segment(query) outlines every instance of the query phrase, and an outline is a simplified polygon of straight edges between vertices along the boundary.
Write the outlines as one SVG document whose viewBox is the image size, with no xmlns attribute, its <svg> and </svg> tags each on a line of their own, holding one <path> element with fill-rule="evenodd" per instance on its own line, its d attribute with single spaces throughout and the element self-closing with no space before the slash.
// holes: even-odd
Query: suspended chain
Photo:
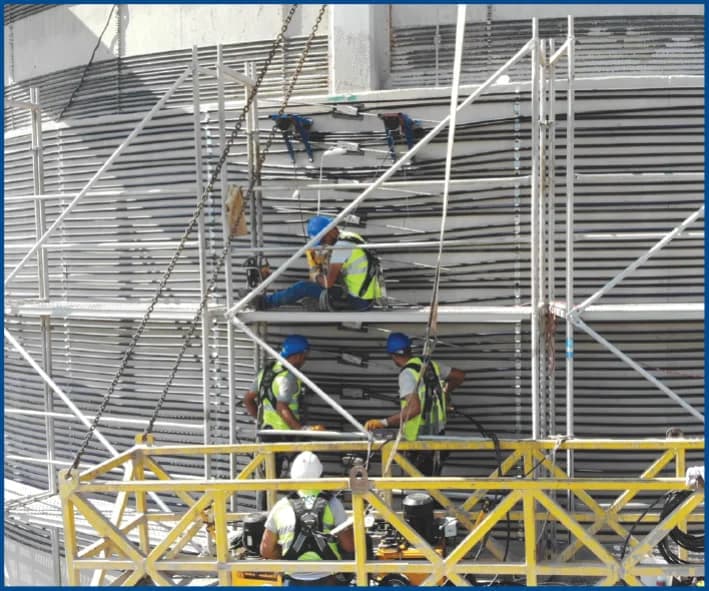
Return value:
<svg viewBox="0 0 709 591">
<path fill-rule="evenodd" d="M 169 389 L 175 377 L 184 355 L 193 337 L 207 301 L 209 295 L 213 290 L 220 276 L 227 256 L 231 247 L 232 237 L 229 236 L 219 257 L 197 311 L 191 322 L 187 332 L 183 339 L 183 343 L 151 417 L 145 429 L 144 434 L 151 433 L 156 419 L 165 401 Z M 284 113 L 296 83 L 301 73 L 317 30 L 328 5 L 322 5 L 299 60 L 279 111 L 279 115 Z M 259 174 L 273 140 L 275 127 L 274 127 L 264 149 L 261 153 L 257 164 L 255 177 Z M 250 183 L 247 193 L 247 198 L 255 185 L 255 178 Z"/>
<path fill-rule="evenodd" d="M 141 322 L 124 353 L 121 363 L 112 381 L 92 423 L 71 465 L 71 470 L 76 469 L 108 404 L 118 382 L 122 376 L 133 354 L 138 341 L 169 279 L 190 235 L 196 224 L 209 195 L 233 144 L 237 137 L 249 108 L 254 99 L 282 41 L 299 4 L 294 4 L 285 18 L 280 31 L 274 41 L 261 71 L 258 76 L 255 84 L 250 91 L 236 123 L 208 183 L 201 196 L 190 220 L 172 257 Z M 199 74 L 193 71 L 193 76 Z"/>
</svg>

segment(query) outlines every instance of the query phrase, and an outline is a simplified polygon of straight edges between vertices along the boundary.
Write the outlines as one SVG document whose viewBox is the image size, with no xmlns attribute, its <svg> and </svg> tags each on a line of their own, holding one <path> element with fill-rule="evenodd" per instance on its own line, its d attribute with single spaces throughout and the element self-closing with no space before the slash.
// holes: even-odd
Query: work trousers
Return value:
<svg viewBox="0 0 709 591">
<path fill-rule="evenodd" d="M 285 305 L 289 305 L 297 303 L 305 298 L 310 298 L 319 300 L 321 294 L 325 288 L 312 281 L 302 280 L 283 290 L 277 291 L 271 294 L 266 297 L 266 308 L 273 308 Z M 359 311 L 368 309 L 373 305 L 373 300 L 365 300 L 348 293 L 347 296 L 347 301 L 351 310 Z"/>
</svg>

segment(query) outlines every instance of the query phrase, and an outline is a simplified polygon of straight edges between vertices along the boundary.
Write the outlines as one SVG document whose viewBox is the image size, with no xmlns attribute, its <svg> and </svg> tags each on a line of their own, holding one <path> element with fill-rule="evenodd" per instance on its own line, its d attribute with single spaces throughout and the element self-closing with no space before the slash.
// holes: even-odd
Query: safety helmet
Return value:
<svg viewBox="0 0 709 591">
<path fill-rule="evenodd" d="M 321 463 L 317 455 L 310 451 L 304 451 L 297 455 L 294 459 L 291 467 L 290 474 L 291 479 L 316 479 L 321 476 L 323 468 Z"/>
<path fill-rule="evenodd" d="M 308 340 L 303 336 L 295 334 L 287 336 L 283 342 L 281 350 L 281 356 L 286 357 L 307 351 L 311 348 L 310 347 Z"/>
<path fill-rule="evenodd" d="M 403 333 L 395 332 L 389 335 L 387 339 L 387 352 L 390 354 L 403 354 L 407 350 L 411 348 L 412 339 Z"/>
<path fill-rule="evenodd" d="M 319 215 L 313 217 L 308 221 L 307 228 L 307 233 L 310 238 L 314 237 L 318 234 L 334 220 L 332 218 L 325 216 Z M 321 241 L 316 244 L 316 245 L 320 245 Z"/>
</svg>

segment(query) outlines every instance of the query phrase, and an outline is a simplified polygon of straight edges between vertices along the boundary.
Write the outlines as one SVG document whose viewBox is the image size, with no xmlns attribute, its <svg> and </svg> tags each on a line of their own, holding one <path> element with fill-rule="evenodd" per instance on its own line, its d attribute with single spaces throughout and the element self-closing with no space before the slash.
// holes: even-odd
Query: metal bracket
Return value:
<svg viewBox="0 0 709 591">
<path fill-rule="evenodd" d="M 349 470 L 350 488 L 353 493 L 367 493 L 370 489 L 367 471 L 363 465 L 357 463 Z"/>
</svg>

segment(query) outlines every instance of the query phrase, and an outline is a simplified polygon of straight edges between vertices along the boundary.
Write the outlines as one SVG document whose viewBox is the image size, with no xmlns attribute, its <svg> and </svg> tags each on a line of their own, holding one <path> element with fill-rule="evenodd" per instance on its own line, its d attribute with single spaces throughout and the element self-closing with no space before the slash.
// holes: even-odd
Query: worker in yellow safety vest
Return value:
<svg viewBox="0 0 709 591">
<path fill-rule="evenodd" d="M 361 236 L 353 232 L 341 231 L 334 225 L 321 239 L 318 245 L 333 246 L 333 249 L 319 254 L 309 253 L 309 261 L 313 265 L 317 265 L 318 272 L 313 275 L 313 279 L 300 281 L 283 290 L 275 292 L 256 300 L 256 308 L 267 309 L 300 302 L 306 298 L 317 301 L 320 310 L 366 310 L 371 308 L 375 302 L 383 296 L 383 279 L 379 259 L 371 249 L 362 248 L 365 242 Z M 320 215 L 310 218 L 307 227 L 308 237 L 314 237 L 332 223 L 332 218 Z"/>
<path fill-rule="evenodd" d="M 463 371 L 432 360 L 426 366 L 425 359 L 412 355 L 412 338 L 402 333 L 395 332 L 390 334 L 387 340 L 387 350 L 396 366 L 400 368 L 399 377 L 399 394 L 401 406 L 400 411 L 384 419 L 369 419 L 364 426 L 369 431 L 390 427 L 398 427 L 403 420 L 402 431 L 406 440 L 415 441 L 422 435 L 445 435 L 448 407 L 451 403 L 449 394 L 464 381 L 466 375 Z M 424 451 L 415 451 L 407 454 L 411 461 L 424 476 L 439 476 L 447 453 Z M 425 366 L 425 374 L 421 376 Z"/>
<path fill-rule="evenodd" d="M 275 360 L 258 373 L 244 399 L 245 410 L 255 419 L 259 430 L 300 430 L 304 428 L 301 419 L 300 403 L 303 390 L 301 380 L 288 370 L 280 361 Z M 280 353 L 290 364 L 299 369 L 305 364 L 310 348 L 307 338 L 301 335 L 293 334 L 285 338 Z M 262 433 L 260 440 L 265 441 L 293 441 L 289 437 L 281 435 L 270 436 Z M 276 473 L 279 477 L 287 454 L 276 454 Z"/>
<path fill-rule="evenodd" d="M 329 492 L 314 490 L 298 490 L 279 500 L 268 515 L 260 546 L 260 554 L 265 558 L 303 561 L 340 560 L 342 551 L 354 552 L 354 539 L 351 527 L 340 528 L 334 537 L 330 533 L 336 526 L 344 524 L 347 519 L 345 510 L 340 500 Z M 294 459 L 290 474 L 293 480 L 316 480 L 320 478 L 323 470 L 322 465 L 316 454 L 305 450 Z M 333 575 L 320 572 L 285 573 L 284 582 L 286 586 L 327 586 L 338 585 L 340 581 Z"/>
</svg>

